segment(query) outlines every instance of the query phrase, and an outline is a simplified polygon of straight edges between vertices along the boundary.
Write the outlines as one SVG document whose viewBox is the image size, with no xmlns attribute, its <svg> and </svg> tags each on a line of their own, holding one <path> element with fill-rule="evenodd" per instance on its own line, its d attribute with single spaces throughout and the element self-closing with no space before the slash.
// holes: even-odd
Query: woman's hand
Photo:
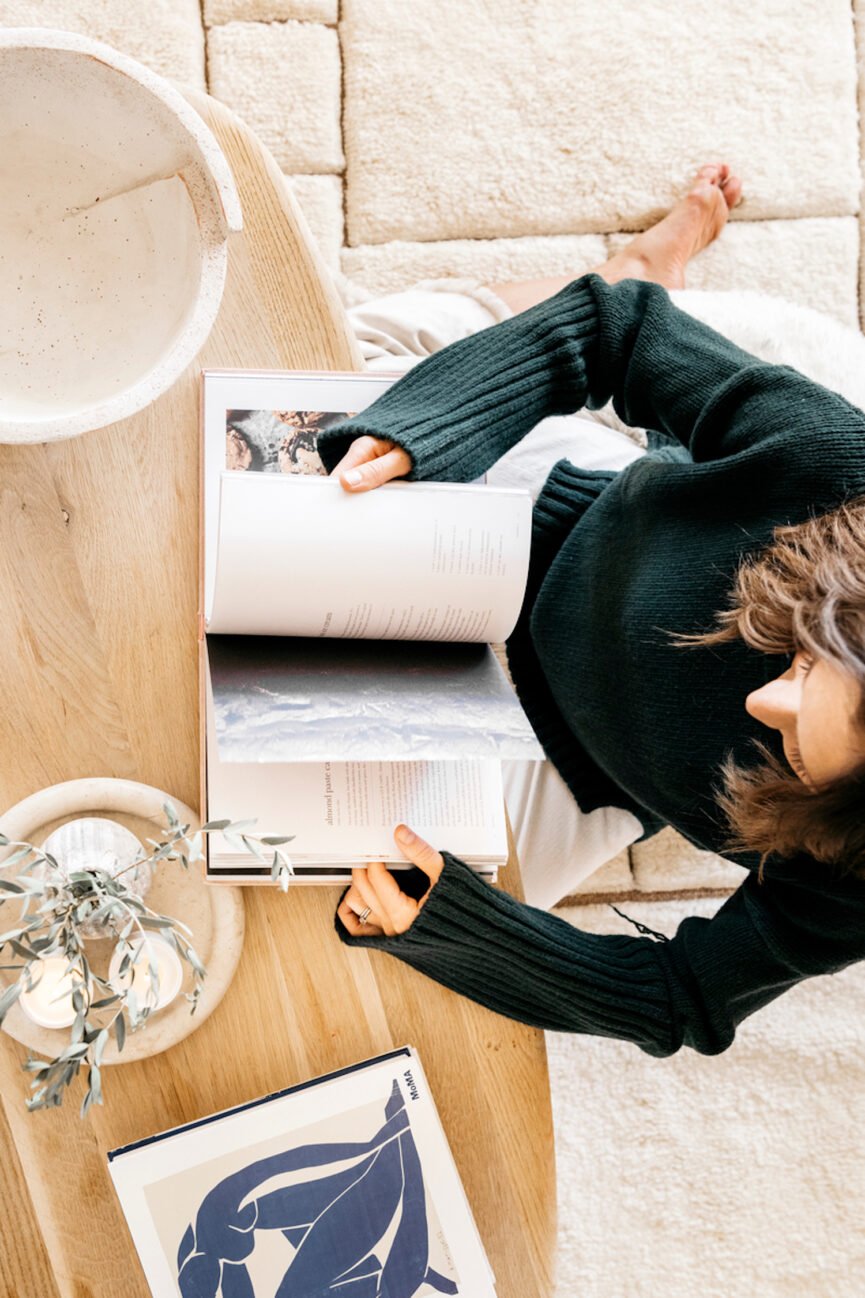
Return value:
<svg viewBox="0 0 865 1298">
<path fill-rule="evenodd" d="M 352 936 L 392 936 L 406 931 L 414 921 L 440 876 L 444 863 L 441 854 L 403 825 L 395 829 L 394 838 L 408 859 L 422 870 L 430 879 L 430 888 L 419 901 L 403 893 L 394 877 L 381 861 L 370 862 L 366 868 L 355 868 L 352 872 L 353 883 L 340 904 L 337 913 L 343 925 Z M 368 909 L 369 913 L 364 923 L 357 917 Z"/>
<path fill-rule="evenodd" d="M 412 459 L 406 451 L 389 440 L 363 435 L 354 440 L 341 460 L 332 471 L 331 476 L 338 476 L 343 488 L 351 492 L 363 492 L 408 473 L 412 466 Z"/>
</svg>

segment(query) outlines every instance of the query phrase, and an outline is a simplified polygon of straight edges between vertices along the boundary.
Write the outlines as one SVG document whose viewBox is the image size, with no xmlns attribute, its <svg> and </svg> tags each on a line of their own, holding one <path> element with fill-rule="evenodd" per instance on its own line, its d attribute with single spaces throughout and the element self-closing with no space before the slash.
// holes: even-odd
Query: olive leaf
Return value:
<svg viewBox="0 0 865 1298">
<path fill-rule="evenodd" d="M 5 988 L 0 983 L 0 1023 L 21 995 L 38 983 L 39 962 L 49 956 L 64 955 L 73 982 L 71 999 L 74 1017 L 66 1047 L 52 1061 L 28 1057 L 22 1067 L 31 1077 L 27 1110 L 57 1107 L 82 1072 L 87 1084 L 80 1110 L 82 1117 L 103 1100 L 101 1069 L 106 1044 L 113 1032 L 118 1053 L 124 1049 L 128 1030 L 145 1029 L 153 1007 L 142 1003 L 127 976 L 134 956 L 136 936 L 155 931 L 168 940 L 192 972 L 192 989 L 184 994 L 193 1015 L 201 1000 L 207 969 L 190 942 L 192 930 L 177 918 L 158 914 L 132 893 L 123 875 L 143 863 L 169 868 L 173 863 L 185 868 L 202 857 L 204 835 L 218 832 L 264 862 L 273 849 L 272 879 L 286 891 L 292 871 L 291 860 L 278 850 L 294 836 L 258 836 L 250 832 L 256 821 L 209 821 L 190 837 L 190 826 L 182 824 L 172 803 L 164 803 L 167 832 L 160 838 L 150 839 L 134 861 L 114 876 L 95 866 L 65 875 L 55 857 L 28 843 L 11 841 L 0 833 L 0 846 L 13 849 L 0 868 L 18 865 L 14 878 L 0 877 L 0 907 L 15 903 L 19 909 L 13 925 L 0 935 L 0 970 L 17 976 Z M 98 976 L 90 967 L 80 933 L 82 924 L 97 921 L 115 941 L 122 956 L 115 981 Z M 157 968 L 151 958 L 151 983 L 158 988 Z"/>
<path fill-rule="evenodd" d="M 0 997 L 0 1024 L 2 1024 L 3 1020 L 11 1007 L 18 999 L 22 990 L 22 983 L 18 981 L 9 986 Z"/>
</svg>

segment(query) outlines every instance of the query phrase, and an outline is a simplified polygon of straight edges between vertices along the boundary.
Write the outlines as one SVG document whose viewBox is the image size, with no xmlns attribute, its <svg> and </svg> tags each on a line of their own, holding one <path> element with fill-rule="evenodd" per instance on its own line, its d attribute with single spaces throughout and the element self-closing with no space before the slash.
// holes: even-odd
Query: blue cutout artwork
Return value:
<svg viewBox="0 0 865 1298">
<path fill-rule="evenodd" d="M 312 1144 L 261 1159 L 223 1179 L 206 1195 L 182 1239 L 177 1256 L 178 1283 L 183 1298 L 266 1298 L 255 1293 L 246 1264 L 256 1248 L 256 1232 L 280 1231 L 296 1251 L 273 1298 L 414 1298 L 424 1284 L 439 1294 L 458 1295 L 457 1285 L 430 1267 L 426 1201 L 422 1171 L 399 1084 L 394 1082 L 383 1125 L 369 1142 Z M 251 1198 L 256 1188 L 277 1175 L 339 1163 L 340 1170 Z M 384 1257 L 376 1251 L 396 1221 L 396 1227 Z"/>
</svg>

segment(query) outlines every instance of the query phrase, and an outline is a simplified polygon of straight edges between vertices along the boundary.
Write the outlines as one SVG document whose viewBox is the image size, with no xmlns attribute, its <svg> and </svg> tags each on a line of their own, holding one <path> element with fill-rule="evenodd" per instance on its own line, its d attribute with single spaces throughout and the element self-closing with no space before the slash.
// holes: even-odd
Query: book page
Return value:
<svg viewBox="0 0 865 1298">
<path fill-rule="evenodd" d="M 465 857 L 491 857 L 505 863 L 508 850 L 501 763 L 496 759 L 475 760 L 338 762 L 222 762 L 217 744 L 211 676 L 205 681 L 207 820 L 255 820 L 256 835 L 295 836 L 285 849 L 292 858 L 407 861 L 392 837 L 397 823 L 406 822 L 427 841 Z M 217 832 L 209 842 L 212 856 L 235 855 L 235 849 Z"/>
<path fill-rule="evenodd" d="M 366 408 L 389 388 L 398 376 L 385 374 L 238 370 L 202 371 L 201 408 L 202 440 L 202 594 L 200 611 L 208 615 L 213 600 L 221 475 L 225 471 L 253 474 L 327 475 L 317 450 L 318 435 L 326 427 Z"/>
<path fill-rule="evenodd" d="M 439 850 L 444 848 L 460 856 L 499 857 L 504 863 L 508 852 L 501 769 L 497 761 L 383 762 L 330 762 L 224 766 L 211 751 L 208 778 L 208 819 L 256 819 L 255 834 L 296 836 L 285 849 L 292 858 L 407 861 L 392 836 L 398 823 L 406 823 Z M 234 852 L 220 835 L 214 835 L 211 850 L 220 855 Z"/>
<path fill-rule="evenodd" d="M 367 493 L 351 496 L 332 478 L 223 472 L 221 476 L 213 596 L 207 615 L 207 630 L 225 633 L 368 639 L 503 642 L 518 618 L 527 578 L 531 529 L 531 497 L 527 492 L 483 486 L 394 482 Z"/>
<path fill-rule="evenodd" d="M 480 758 L 541 759 L 544 753 L 490 645 L 409 643 L 383 641 L 208 635 L 207 651 L 214 712 L 213 736 L 223 762 L 273 763 L 336 760 L 426 760 Z"/>
</svg>

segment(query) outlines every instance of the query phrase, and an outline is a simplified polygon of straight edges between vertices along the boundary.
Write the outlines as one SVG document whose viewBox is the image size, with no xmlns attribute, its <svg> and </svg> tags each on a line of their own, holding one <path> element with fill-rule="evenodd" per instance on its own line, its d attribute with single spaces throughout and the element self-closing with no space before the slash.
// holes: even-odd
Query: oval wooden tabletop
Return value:
<svg viewBox="0 0 865 1298">
<path fill-rule="evenodd" d="M 232 238 L 228 282 L 217 324 L 203 353 L 171 391 L 136 417 L 72 441 L 45 446 L 0 447 L 0 804 L 4 808 L 47 784 L 94 774 L 123 777 L 162 787 L 197 806 L 199 772 L 197 706 L 198 373 L 200 366 L 356 370 L 362 364 L 343 310 L 274 161 L 243 124 L 215 101 L 190 92 L 190 99 L 216 132 L 235 174 L 243 206 L 244 232 Z M 61 1110 L 27 1114 L 23 1048 L 0 1033 L 0 1298 L 146 1298 L 148 1291 L 107 1173 L 105 1150 L 409 1042 L 420 1052 L 503 1298 L 550 1298 L 555 1231 L 554 1154 L 543 1034 L 505 1020 L 437 986 L 386 955 L 345 948 L 333 932 L 334 889 L 297 889 L 285 896 L 274 889 L 246 889 L 247 927 L 244 954 L 224 1002 L 200 1030 L 165 1054 L 105 1074 L 106 1105 L 80 1121 L 77 1094 Z M 503 884 L 519 894 L 518 870 L 511 860 Z"/>
</svg>

